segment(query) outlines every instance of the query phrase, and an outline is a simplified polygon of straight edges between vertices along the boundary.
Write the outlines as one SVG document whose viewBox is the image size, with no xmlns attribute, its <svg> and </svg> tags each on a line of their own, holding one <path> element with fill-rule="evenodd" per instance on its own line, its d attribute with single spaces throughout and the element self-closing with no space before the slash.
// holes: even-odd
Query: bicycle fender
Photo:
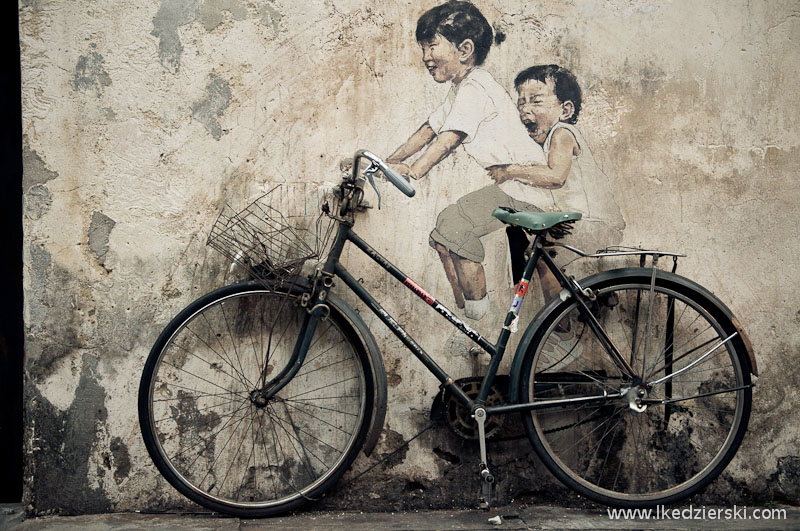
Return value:
<svg viewBox="0 0 800 531">
<path fill-rule="evenodd" d="M 752 345 L 735 316 L 720 300 L 707 289 L 696 283 L 682 276 L 667 271 L 657 270 L 657 277 L 693 290 L 702 295 L 713 306 L 732 322 L 738 335 L 735 340 L 743 346 L 748 355 L 749 365 L 748 369 L 753 375 L 758 376 L 756 361 Z M 550 312 L 563 302 L 560 298 L 555 298 L 539 310 L 531 322 L 527 327 L 517 347 L 511 367 L 511 379 L 509 391 L 509 401 L 513 404 L 519 402 L 519 379 L 526 352 L 536 333 Z M 646 268 L 625 268 L 606 271 L 578 280 L 581 287 L 590 288 L 613 278 L 628 276 L 644 277 L 649 278 L 653 270 Z"/>
<path fill-rule="evenodd" d="M 375 388 L 375 401 L 373 405 L 373 412 L 369 429 L 362 450 L 366 456 L 370 456 L 379 439 L 384 425 L 387 406 L 387 386 L 386 373 L 381 353 L 373 336 L 366 325 L 356 311 L 346 302 L 330 292 L 326 302 L 336 309 L 350 324 L 366 349 Z"/>
</svg>

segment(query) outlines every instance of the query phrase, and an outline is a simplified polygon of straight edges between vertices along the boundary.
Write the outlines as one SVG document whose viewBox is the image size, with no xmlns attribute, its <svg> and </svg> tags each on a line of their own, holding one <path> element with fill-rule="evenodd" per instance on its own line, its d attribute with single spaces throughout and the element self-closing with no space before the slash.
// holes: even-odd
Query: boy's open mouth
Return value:
<svg viewBox="0 0 800 531">
<path fill-rule="evenodd" d="M 537 128 L 537 126 L 536 122 L 523 120 L 523 125 L 525 126 L 529 133 L 529 135 L 533 136 L 536 132 Z"/>
</svg>

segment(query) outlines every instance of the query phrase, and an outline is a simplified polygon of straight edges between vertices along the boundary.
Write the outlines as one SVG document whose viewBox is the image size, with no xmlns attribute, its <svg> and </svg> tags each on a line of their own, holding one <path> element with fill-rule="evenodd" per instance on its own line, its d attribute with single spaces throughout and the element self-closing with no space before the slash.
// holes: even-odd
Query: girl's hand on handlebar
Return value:
<svg viewBox="0 0 800 531">
<path fill-rule="evenodd" d="M 389 163 L 388 166 L 389 166 L 401 175 L 414 180 L 418 179 L 418 177 L 414 175 L 411 169 L 407 164 L 403 163 Z"/>
</svg>

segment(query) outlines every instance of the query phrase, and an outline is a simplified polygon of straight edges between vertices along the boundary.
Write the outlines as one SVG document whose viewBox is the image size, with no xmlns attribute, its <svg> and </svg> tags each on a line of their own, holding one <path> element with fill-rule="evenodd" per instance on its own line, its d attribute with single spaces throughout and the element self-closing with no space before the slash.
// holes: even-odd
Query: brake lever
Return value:
<svg viewBox="0 0 800 531">
<path fill-rule="evenodd" d="M 381 195 L 375 182 L 373 175 L 379 170 L 379 166 L 372 162 L 369 167 L 362 171 L 364 176 L 366 176 L 370 184 L 374 190 L 377 197 L 378 211 L 381 207 Z"/>
</svg>

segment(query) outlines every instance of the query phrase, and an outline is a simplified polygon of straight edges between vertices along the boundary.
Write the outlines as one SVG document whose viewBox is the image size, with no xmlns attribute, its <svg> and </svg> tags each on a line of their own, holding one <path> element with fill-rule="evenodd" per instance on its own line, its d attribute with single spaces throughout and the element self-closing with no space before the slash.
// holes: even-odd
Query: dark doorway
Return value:
<svg viewBox="0 0 800 531">
<path fill-rule="evenodd" d="M 2 189 L 0 193 L 0 211 L 2 215 L 2 248 L 0 264 L 0 457 L 0 503 L 20 502 L 22 498 L 22 405 L 24 341 L 23 336 L 22 253 L 22 179 L 20 62 L 17 2 L 5 2 L 2 11 L 2 55 L 0 59 L 0 84 L 3 104 L 0 109 L 2 119 L 1 158 Z"/>
</svg>

